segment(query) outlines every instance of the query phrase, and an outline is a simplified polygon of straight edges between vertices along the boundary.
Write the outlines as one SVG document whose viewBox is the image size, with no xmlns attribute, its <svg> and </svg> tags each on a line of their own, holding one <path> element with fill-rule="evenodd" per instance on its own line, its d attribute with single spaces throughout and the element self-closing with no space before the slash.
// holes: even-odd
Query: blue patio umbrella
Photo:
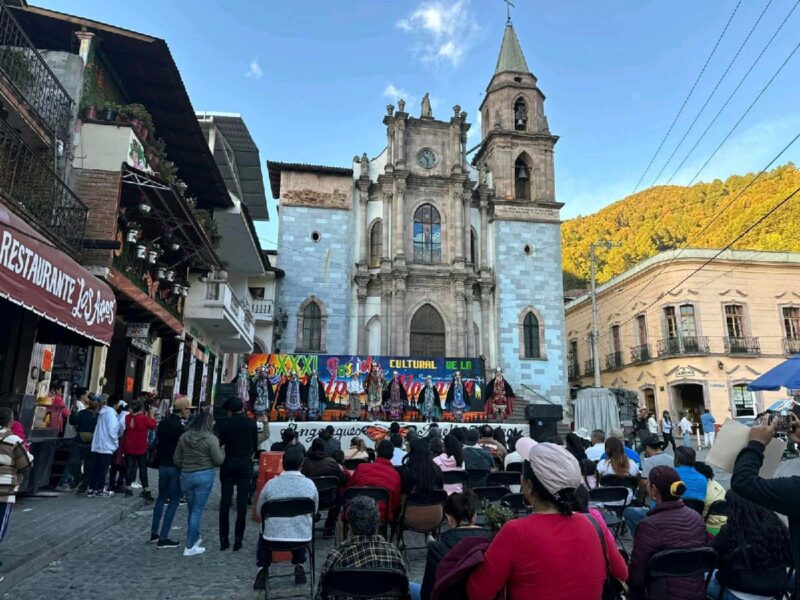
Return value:
<svg viewBox="0 0 800 600">
<path fill-rule="evenodd" d="M 784 387 L 788 389 L 795 390 L 800 389 L 800 355 L 793 356 L 762 375 L 748 385 L 747 389 L 751 391 L 777 391 Z"/>
</svg>

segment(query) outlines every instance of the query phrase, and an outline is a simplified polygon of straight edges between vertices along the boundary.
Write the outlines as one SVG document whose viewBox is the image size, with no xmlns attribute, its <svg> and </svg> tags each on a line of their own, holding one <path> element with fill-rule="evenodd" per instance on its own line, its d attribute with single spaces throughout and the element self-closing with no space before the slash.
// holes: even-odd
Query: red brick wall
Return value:
<svg viewBox="0 0 800 600">
<path fill-rule="evenodd" d="M 75 186 L 74 191 L 89 209 L 89 214 L 85 236 L 87 239 L 114 240 L 117 230 L 117 217 L 119 205 L 121 186 L 121 172 L 89 169 L 75 169 Z M 83 254 L 83 264 L 97 266 L 110 266 L 113 252 L 109 250 L 86 250 Z"/>
</svg>

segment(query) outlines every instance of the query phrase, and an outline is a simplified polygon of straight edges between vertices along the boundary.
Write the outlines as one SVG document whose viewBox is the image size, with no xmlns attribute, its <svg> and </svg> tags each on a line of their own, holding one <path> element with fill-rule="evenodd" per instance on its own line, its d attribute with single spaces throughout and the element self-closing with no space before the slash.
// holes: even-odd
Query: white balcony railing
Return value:
<svg viewBox="0 0 800 600">
<path fill-rule="evenodd" d="M 266 299 L 250 299 L 250 308 L 256 321 L 265 321 L 270 322 L 274 320 L 274 304 L 272 300 Z"/>
<path fill-rule="evenodd" d="M 206 306 L 219 304 L 229 313 L 245 334 L 247 339 L 252 340 L 255 333 L 255 327 L 252 313 L 238 299 L 230 285 L 225 281 L 207 282 L 206 295 Z"/>
</svg>

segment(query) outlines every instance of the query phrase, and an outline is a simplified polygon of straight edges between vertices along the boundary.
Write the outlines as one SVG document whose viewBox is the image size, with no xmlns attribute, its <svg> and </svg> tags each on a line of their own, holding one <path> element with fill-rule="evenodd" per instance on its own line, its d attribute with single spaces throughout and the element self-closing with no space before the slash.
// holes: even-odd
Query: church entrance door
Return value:
<svg viewBox="0 0 800 600">
<path fill-rule="evenodd" d="M 440 314 L 431 304 L 425 304 L 415 313 L 411 321 L 410 332 L 410 355 L 416 357 L 444 357 L 446 352 L 445 324 Z"/>
</svg>

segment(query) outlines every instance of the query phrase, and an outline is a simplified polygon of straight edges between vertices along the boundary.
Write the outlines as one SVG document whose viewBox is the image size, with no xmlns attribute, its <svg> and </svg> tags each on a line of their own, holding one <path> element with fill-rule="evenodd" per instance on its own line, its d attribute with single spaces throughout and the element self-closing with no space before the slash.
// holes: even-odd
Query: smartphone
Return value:
<svg viewBox="0 0 800 600">
<path fill-rule="evenodd" d="M 790 432 L 794 431 L 795 425 L 793 425 L 791 418 L 792 413 L 800 419 L 800 405 L 796 405 L 790 410 L 783 410 L 778 413 L 773 413 L 770 418 L 777 421 L 776 430 L 778 432 Z"/>
</svg>

